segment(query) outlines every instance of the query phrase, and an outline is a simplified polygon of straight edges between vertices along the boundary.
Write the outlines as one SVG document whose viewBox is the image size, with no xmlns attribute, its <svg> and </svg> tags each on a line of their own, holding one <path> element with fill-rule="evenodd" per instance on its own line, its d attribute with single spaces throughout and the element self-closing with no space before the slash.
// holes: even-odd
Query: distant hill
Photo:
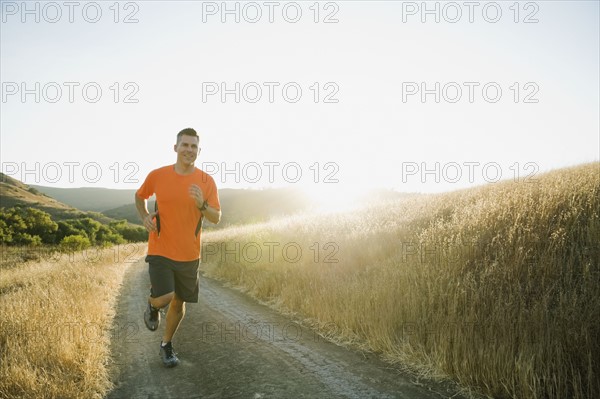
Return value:
<svg viewBox="0 0 600 399">
<path fill-rule="evenodd" d="M 254 190 L 250 189 L 232 189 L 227 188 L 218 190 L 223 213 L 222 222 L 215 226 L 210 223 L 205 224 L 205 229 L 219 229 L 234 225 L 238 225 L 268 221 L 277 217 L 290 215 L 304 211 L 315 205 L 301 189 L 295 188 L 281 188 Z M 134 189 L 125 190 L 101 188 L 57 188 L 41 186 L 32 186 L 33 189 L 57 199 L 65 204 L 84 210 L 100 212 L 107 217 L 114 219 L 125 219 L 131 223 L 140 225 L 140 221 L 134 203 Z M 408 195 L 389 190 L 378 190 L 369 195 L 370 200 L 392 199 Z M 154 207 L 153 197 L 149 202 L 148 207 L 151 211 Z"/>
<path fill-rule="evenodd" d="M 280 188 L 263 190 L 225 189 L 219 190 L 219 198 L 223 211 L 223 217 L 219 225 L 205 224 L 204 227 L 208 229 L 215 228 L 224 228 L 228 226 L 267 221 L 275 217 L 292 214 L 304 210 L 309 204 L 304 195 L 298 189 L 284 189 Z M 128 204 L 104 211 L 105 215 L 117 219 L 125 219 L 132 223 L 139 223 L 139 218 L 132 199 Z M 148 206 L 151 211 L 154 207 L 154 201 L 150 200 Z"/>
<path fill-rule="evenodd" d="M 83 216 L 87 216 L 104 224 L 107 224 L 114 220 L 98 212 L 84 212 L 72 206 L 59 201 L 40 191 L 34 187 L 30 186 L 0 172 L 0 207 L 9 208 L 18 205 L 22 205 L 38 209 L 48 213 L 55 221 L 76 218 Z"/>
<path fill-rule="evenodd" d="M 113 189 L 93 187 L 67 188 L 60 188 L 35 185 L 30 186 L 42 193 L 46 194 L 55 199 L 76 208 L 86 211 L 91 211 L 102 212 L 133 202 L 135 189 Z"/>
<path fill-rule="evenodd" d="M 104 211 L 102 213 L 107 216 L 116 219 L 125 219 L 129 222 L 135 224 L 141 224 L 137 211 L 134 204 L 132 199 L 128 204 Z M 154 208 L 154 202 L 153 197 L 148 201 L 148 208 L 151 212 Z"/>
<path fill-rule="evenodd" d="M 219 190 L 219 197 L 223 211 L 222 223 L 222 227 L 267 221 L 281 216 L 290 215 L 307 209 L 310 205 L 306 195 L 297 189 L 285 188 L 280 188 L 276 189 L 255 190 L 225 189 Z"/>
<path fill-rule="evenodd" d="M 246 189 L 219 189 L 219 197 L 223 213 L 222 221 L 216 226 L 209 223 L 204 224 L 204 229 L 220 229 L 235 225 L 264 222 L 276 218 L 303 212 L 315 205 L 301 189 L 291 188 L 283 188 L 256 190 Z M 102 212 L 107 216 L 117 219 L 125 219 L 132 223 L 139 223 L 139 218 L 132 200 L 131 203 Z M 376 190 L 369 196 L 375 201 L 395 199 L 408 195 L 388 190 Z M 150 200 L 148 206 L 149 210 L 154 208 L 154 201 Z"/>
</svg>

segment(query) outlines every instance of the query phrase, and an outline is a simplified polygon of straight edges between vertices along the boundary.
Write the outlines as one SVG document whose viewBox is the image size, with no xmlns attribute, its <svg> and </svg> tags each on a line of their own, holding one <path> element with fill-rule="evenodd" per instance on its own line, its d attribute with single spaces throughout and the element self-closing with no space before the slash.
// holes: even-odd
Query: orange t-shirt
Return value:
<svg viewBox="0 0 600 399">
<path fill-rule="evenodd" d="M 200 258 L 201 244 L 201 229 L 196 235 L 196 230 L 201 219 L 202 213 L 189 193 L 189 187 L 194 183 L 201 188 L 204 198 L 212 208 L 221 209 L 216 185 L 212 177 L 197 167 L 191 175 L 180 175 L 175 172 L 174 165 L 170 165 L 151 171 L 142 185 L 135 194 L 142 199 L 147 199 L 155 193 L 158 206 L 158 215 L 160 219 L 160 233 L 154 232 L 149 233 L 148 255 L 159 255 L 177 261 L 192 261 Z"/>
</svg>

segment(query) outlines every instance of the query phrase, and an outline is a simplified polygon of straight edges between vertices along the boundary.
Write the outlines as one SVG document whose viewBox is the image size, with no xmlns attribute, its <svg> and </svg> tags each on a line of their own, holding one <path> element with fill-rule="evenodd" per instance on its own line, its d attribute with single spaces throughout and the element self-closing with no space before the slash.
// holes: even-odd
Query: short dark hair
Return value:
<svg viewBox="0 0 600 399">
<path fill-rule="evenodd" d="M 199 137 L 196 131 L 192 128 L 186 128 L 182 130 L 177 134 L 177 142 L 178 144 L 182 136 L 189 136 L 198 138 L 199 141 Z"/>
</svg>

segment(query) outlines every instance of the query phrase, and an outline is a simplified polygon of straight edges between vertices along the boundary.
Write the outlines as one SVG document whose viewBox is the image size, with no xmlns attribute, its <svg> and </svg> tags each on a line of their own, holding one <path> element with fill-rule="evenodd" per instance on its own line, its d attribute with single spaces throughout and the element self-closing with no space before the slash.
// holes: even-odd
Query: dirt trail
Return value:
<svg viewBox="0 0 600 399">
<path fill-rule="evenodd" d="M 108 394 L 108 398 L 358 398 L 387 398 L 436 399 L 449 397 L 453 394 L 438 384 L 416 381 L 414 377 L 400 374 L 373 356 L 355 352 L 336 345 L 237 291 L 224 287 L 217 281 L 202 276 L 199 304 L 188 304 L 186 316 L 174 340 L 174 346 L 181 360 L 179 367 L 168 369 L 163 367 L 158 354 L 158 347 L 164 327 L 163 322 L 157 332 L 146 330 L 142 317 L 149 284 L 146 265 L 142 259 L 128 268 L 118 302 L 111 349 L 114 363 L 112 374 L 115 388 Z"/>
</svg>

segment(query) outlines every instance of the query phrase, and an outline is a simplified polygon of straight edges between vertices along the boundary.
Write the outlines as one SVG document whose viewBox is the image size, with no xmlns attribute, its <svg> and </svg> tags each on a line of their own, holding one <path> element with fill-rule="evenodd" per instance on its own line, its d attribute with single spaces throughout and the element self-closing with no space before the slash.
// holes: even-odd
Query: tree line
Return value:
<svg viewBox="0 0 600 399">
<path fill-rule="evenodd" d="M 107 225 L 101 223 L 83 214 L 79 217 L 55 222 L 48 213 L 38 209 L 18 205 L 11 208 L 0 208 L 0 244 L 11 246 L 26 246 L 55 245 L 64 250 L 79 250 L 88 248 L 92 246 L 108 246 L 133 242 L 147 241 L 148 232 L 142 227 L 130 227 L 125 219 L 111 222 Z"/>
</svg>

